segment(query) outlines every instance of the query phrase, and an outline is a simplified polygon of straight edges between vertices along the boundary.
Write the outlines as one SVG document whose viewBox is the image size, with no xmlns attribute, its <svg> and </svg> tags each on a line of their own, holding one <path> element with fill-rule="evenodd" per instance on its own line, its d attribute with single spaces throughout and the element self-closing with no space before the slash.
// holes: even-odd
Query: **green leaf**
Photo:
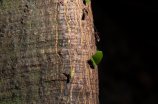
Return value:
<svg viewBox="0 0 158 104">
<path fill-rule="evenodd" d="M 84 1 L 89 2 L 91 0 L 86 0 Z"/>
<path fill-rule="evenodd" d="M 93 65 L 98 65 L 102 59 L 103 55 L 102 51 L 98 51 L 92 56 L 91 57 L 92 62 L 93 60 Z"/>
</svg>

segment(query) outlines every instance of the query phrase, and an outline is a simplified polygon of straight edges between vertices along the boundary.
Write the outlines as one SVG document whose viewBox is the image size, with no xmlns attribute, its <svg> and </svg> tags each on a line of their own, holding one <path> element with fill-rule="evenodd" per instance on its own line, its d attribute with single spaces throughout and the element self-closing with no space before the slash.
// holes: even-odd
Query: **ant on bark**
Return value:
<svg viewBox="0 0 158 104">
<path fill-rule="evenodd" d="M 60 1 L 60 3 L 63 7 L 64 6 L 64 2 L 62 1 Z"/>
<path fill-rule="evenodd" d="M 100 42 L 100 38 L 98 34 L 100 33 L 96 31 L 98 30 L 95 28 L 95 25 L 94 27 L 94 36 L 95 34 L 96 43 Z"/>
</svg>

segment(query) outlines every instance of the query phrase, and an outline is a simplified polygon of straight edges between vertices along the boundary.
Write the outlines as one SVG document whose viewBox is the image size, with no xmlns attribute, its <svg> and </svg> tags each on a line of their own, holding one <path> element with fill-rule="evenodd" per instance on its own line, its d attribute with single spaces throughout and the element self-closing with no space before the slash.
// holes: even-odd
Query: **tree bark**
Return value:
<svg viewBox="0 0 158 104">
<path fill-rule="evenodd" d="M 99 104 L 99 100 L 98 97 L 99 93 L 98 86 L 98 71 L 96 66 L 95 69 L 91 69 L 87 62 L 90 58 L 96 52 L 95 37 L 94 38 L 93 20 L 91 6 L 91 2 L 84 2 L 81 0 L 0 0 L 0 104 L 68 104 Z M 67 77 L 62 73 L 71 74 L 71 69 L 72 67 L 73 78 L 70 78 L 70 82 L 67 84 Z"/>
</svg>

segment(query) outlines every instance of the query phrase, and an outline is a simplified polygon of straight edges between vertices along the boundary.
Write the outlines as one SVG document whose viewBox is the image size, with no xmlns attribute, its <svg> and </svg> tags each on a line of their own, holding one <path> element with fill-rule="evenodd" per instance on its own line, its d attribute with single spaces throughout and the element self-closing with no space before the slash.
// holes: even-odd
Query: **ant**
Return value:
<svg viewBox="0 0 158 104">
<path fill-rule="evenodd" d="M 94 69 L 94 66 L 92 60 L 91 59 L 87 61 L 91 68 Z"/>
<path fill-rule="evenodd" d="M 70 77 L 71 78 L 70 74 L 63 73 L 67 78 L 67 83 L 71 82 L 70 81 Z"/>
<path fill-rule="evenodd" d="M 97 42 L 95 43 L 100 42 L 100 38 L 98 34 L 99 34 L 97 31 L 97 30 L 94 25 L 94 31 L 95 29 L 94 33 L 96 41 Z"/>
<path fill-rule="evenodd" d="M 63 6 L 64 6 L 64 2 L 62 1 L 59 3 Z"/>
</svg>

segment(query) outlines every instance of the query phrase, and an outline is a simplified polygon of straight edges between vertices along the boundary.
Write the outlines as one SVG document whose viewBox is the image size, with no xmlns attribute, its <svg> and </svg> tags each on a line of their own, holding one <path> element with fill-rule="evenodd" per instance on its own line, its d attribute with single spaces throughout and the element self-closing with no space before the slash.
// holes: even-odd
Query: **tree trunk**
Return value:
<svg viewBox="0 0 158 104">
<path fill-rule="evenodd" d="M 0 104 L 71 104 L 99 104 L 99 100 L 98 97 L 99 93 L 98 86 L 98 71 L 96 66 L 95 69 L 91 69 L 87 62 L 90 58 L 96 52 L 95 37 L 94 38 L 93 20 L 91 6 L 91 2 L 87 2 L 80 0 L 0 0 Z M 62 73 L 70 74 L 73 73 L 73 78 L 70 78 L 70 82 L 67 84 L 67 77 Z"/>
</svg>

